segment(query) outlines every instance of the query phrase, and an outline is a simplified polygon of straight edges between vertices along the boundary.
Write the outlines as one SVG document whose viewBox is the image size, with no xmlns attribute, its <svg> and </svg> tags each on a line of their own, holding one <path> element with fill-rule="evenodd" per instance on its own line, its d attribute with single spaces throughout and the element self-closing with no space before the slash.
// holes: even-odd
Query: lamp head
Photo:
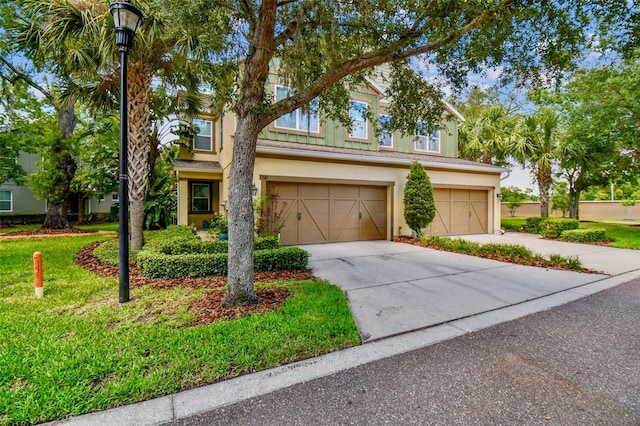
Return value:
<svg viewBox="0 0 640 426">
<path fill-rule="evenodd" d="M 114 20 L 114 25 L 116 33 L 116 44 L 123 50 L 127 51 L 131 49 L 136 32 L 144 18 L 142 12 L 133 6 L 127 1 L 120 2 L 115 2 L 110 5 L 110 10 Z"/>
</svg>

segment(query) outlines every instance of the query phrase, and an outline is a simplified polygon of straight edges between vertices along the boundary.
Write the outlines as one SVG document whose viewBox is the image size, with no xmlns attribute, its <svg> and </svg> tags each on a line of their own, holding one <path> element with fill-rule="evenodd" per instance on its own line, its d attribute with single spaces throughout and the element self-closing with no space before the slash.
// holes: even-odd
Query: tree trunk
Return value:
<svg viewBox="0 0 640 426">
<path fill-rule="evenodd" d="M 48 201 L 48 207 L 44 223 L 41 228 L 48 229 L 67 229 L 71 227 L 68 221 L 66 211 L 66 202 L 56 202 Z"/>
<path fill-rule="evenodd" d="M 229 224 L 228 273 L 227 292 L 222 302 L 223 307 L 257 304 L 259 300 L 254 291 L 253 282 L 254 214 L 251 189 L 255 160 L 255 154 L 258 135 L 262 127 L 260 117 L 250 113 L 240 118 L 235 135 L 233 154 L 228 193 L 229 197 Z"/>
<path fill-rule="evenodd" d="M 47 201 L 48 208 L 42 228 L 47 229 L 65 229 L 71 227 L 67 217 L 67 204 L 70 194 L 70 185 L 77 169 L 77 165 L 70 151 L 69 140 L 77 123 L 77 117 L 74 110 L 74 103 L 64 108 L 57 108 L 58 120 L 58 127 L 62 137 L 54 141 L 51 147 L 52 157 L 53 162 L 58 165 L 58 169 L 61 173 L 55 173 L 54 178 L 54 186 L 55 190 L 50 195 Z"/>
<path fill-rule="evenodd" d="M 128 73 L 128 118 L 129 122 L 128 143 L 128 177 L 128 191 L 130 206 L 131 235 L 130 246 L 132 251 L 137 251 L 141 249 L 143 244 L 144 207 L 148 174 L 150 119 L 150 113 L 149 104 L 151 96 L 151 87 L 152 75 L 146 64 L 138 62 L 129 64 Z"/>
<path fill-rule="evenodd" d="M 573 190 L 569 192 L 569 217 L 572 219 L 579 219 L 579 207 L 580 191 L 574 190 Z"/>
<path fill-rule="evenodd" d="M 140 230 L 140 240 L 142 240 L 142 232 L 144 225 L 144 206 L 145 200 L 136 199 L 129 202 L 130 207 L 129 216 L 131 233 L 131 243 L 130 248 L 132 252 L 138 251 L 142 248 L 142 244 L 138 245 L 134 244 L 133 229 Z"/>
<path fill-rule="evenodd" d="M 550 190 L 552 182 L 551 171 L 539 170 L 536 177 L 539 189 L 540 204 L 541 210 L 541 217 L 549 217 L 549 210 Z"/>
</svg>

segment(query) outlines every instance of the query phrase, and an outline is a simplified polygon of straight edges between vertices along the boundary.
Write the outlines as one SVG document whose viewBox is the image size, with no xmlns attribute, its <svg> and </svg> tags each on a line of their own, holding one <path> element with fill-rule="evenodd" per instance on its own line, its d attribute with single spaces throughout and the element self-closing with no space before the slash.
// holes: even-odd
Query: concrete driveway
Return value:
<svg viewBox="0 0 640 426">
<path fill-rule="evenodd" d="M 358 242 L 306 245 L 302 247 L 311 253 L 310 265 L 315 275 L 339 286 L 345 291 L 363 341 L 371 341 L 436 325 L 518 304 L 606 279 L 608 274 L 591 274 L 554 270 L 517 265 L 387 241 Z M 589 246 L 594 258 L 599 260 L 585 266 L 613 275 L 640 269 L 640 252 Z M 577 255 L 582 259 L 581 250 L 585 250 L 582 245 L 574 244 L 574 252 L 563 246 L 564 250 L 551 244 L 556 242 L 535 239 L 541 247 L 531 249 L 542 254 L 557 253 L 565 255 Z M 524 244 L 525 240 L 521 238 L 510 243 Z"/>
</svg>

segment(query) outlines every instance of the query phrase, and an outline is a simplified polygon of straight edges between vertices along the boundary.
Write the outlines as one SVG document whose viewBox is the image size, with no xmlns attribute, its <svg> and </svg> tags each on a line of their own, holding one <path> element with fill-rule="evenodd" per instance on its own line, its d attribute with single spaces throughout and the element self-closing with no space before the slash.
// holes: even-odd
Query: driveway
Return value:
<svg viewBox="0 0 640 426">
<path fill-rule="evenodd" d="M 358 242 L 306 245 L 302 247 L 311 253 L 310 265 L 315 275 L 341 287 L 346 294 L 363 341 L 371 341 L 428 327 L 518 304 L 599 281 L 615 274 L 640 269 L 640 252 L 599 247 L 592 257 L 601 259 L 593 264 L 604 274 L 590 274 L 546 269 L 517 265 L 387 241 Z M 535 241 L 552 253 L 581 256 L 582 245 L 574 244 L 574 252 L 561 251 L 555 246 L 545 246 L 545 240 Z M 526 240 L 518 239 L 521 245 Z M 622 251 L 624 260 L 619 255 Z"/>
</svg>

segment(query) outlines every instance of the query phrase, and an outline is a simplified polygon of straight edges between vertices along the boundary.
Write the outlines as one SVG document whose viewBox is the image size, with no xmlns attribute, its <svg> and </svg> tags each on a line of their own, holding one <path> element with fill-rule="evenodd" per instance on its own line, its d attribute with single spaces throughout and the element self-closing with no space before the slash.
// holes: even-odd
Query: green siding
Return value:
<svg viewBox="0 0 640 426">
<path fill-rule="evenodd" d="M 276 129 L 269 127 L 262 131 L 260 137 L 266 139 L 283 142 L 325 146 L 370 151 L 378 151 L 378 144 L 372 123 L 368 123 L 368 142 L 353 141 L 346 138 L 347 132 L 344 126 L 330 119 L 323 121 L 321 117 L 320 122 L 321 135 L 306 133 Z M 441 139 L 440 154 L 424 152 L 426 154 L 434 154 L 449 157 L 457 157 L 457 146 L 456 123 L 452 118 L 446 122 L 444 128 L 440 131 Z M 402 136 L 399 131 L 393 135 L 394 145 L 391 151 L 407 153 L 414 153 L 414 136 Z M 373 108 L 373 115 L 377 117 L 379 113 L 378 108 L 378 102 L 375 95 L 367 93 L 353 92 L 352 99 L 368 102 L 369 108 Z M 277 77 L 272 74 L 272 81 L 276 81 Z"/>
</svg>

